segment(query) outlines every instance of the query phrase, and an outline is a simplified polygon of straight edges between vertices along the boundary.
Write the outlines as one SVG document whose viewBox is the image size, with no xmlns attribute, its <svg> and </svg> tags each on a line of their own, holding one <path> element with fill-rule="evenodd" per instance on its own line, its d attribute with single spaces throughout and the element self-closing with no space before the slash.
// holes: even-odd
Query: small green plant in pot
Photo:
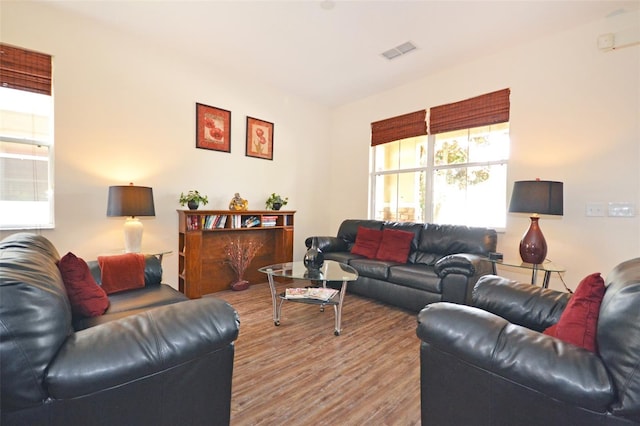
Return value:
<svg viewBox="0 0 640 426">
<path fill-rule="evenodd" d="M 288 202 L 288 197 L 282 197 L 278 194 L 272 193 L 268 199 L 267 199 L 265 204 L 267 209 L 270 210 L 280 210 L 281 207 L 285 206 Z"/>
<path fill-rule="evenodd" d="M 202 195 L 196 190 L 190 190 L 186 195 L 183 193 L 180 194 L 179 203 L 183 206 L 187 205 L 189 209 L 194 210 L 198 208 L 200 204 L 205 205 L 208 203 L 208 197 Z"/>
</svg>

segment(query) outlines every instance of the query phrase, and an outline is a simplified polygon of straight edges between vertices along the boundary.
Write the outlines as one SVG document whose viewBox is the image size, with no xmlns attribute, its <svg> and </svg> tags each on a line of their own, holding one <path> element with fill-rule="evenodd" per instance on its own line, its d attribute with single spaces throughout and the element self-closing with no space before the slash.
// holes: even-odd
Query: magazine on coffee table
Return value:
<svg viewBox="0 0 640 426">
<path fill-rule="evenodd" d="M 324 301 L 328 301 L 329 300 L 336 295 L 339 291 L 335 289 L 318 287 L 320 288 L 312 287 L 307 288 L 287 288 L 285 291 L 285 299 L 312 299 Z"/>
</svg>

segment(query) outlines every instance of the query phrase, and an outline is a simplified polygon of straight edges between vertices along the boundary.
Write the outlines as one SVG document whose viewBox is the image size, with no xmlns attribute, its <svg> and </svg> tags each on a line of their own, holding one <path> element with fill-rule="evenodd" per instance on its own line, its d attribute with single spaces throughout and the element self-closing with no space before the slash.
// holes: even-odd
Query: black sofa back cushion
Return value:
<svg viewBox="0 0 640 426">
<path fill-rule="evenodd" d="M 440 257 L 451 254 L 460 253 L 467 253 L 487 256 L 489 252 L 495 252 L 497 245 L 497 234 L 495 230 L 487 228 L 455 225 L 426 224 L 423 230 L 418 250 L 422 252 L 436 254 Z"/>
</svg>

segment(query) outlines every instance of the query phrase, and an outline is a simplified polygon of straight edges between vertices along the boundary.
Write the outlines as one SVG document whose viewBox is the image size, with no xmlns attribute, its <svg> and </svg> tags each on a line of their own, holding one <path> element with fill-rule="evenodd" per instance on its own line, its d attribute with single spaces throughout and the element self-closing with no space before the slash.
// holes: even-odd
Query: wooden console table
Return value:
<svg viewBox="0 0 640 426">
<path fill-rule="evenodd" d="M 251 239 L 263 244 L 245 274 L 245 279 L 252 283 L 264 282 L 265 276 L 257 270 L 266 265 L 293 261 L 294 211 L 251 210 L 239 212 L 227 210 L 177 210 L 179 217 L 179 250 L 178 254 L 179 268 L 179 290 L 190 298 L 199 298 L 203 295 L 229 289 L 231 284 L 235 281 L 235 274 L 226 261 L 225 247 L 231 239 L 243 241 Z M 250 218 L 256 218 L 260 223 L 251 226 Z"/>
</svg>

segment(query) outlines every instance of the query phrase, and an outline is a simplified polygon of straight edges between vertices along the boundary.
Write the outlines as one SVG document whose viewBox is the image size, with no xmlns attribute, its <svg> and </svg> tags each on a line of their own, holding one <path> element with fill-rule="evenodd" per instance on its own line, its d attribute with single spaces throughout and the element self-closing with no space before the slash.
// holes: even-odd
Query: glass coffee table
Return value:
<svg viewBox="0 0 640 426">
<path fill-rule="evenodd" d="M 271 293 L 273 309 L 273 321 L 276 326 L 280 326 L 280 321 L 282 305 L 286 301 L 316 305 L 320 305 L 322 311 L 326 305 L 330 305 L 334 307 L 335 321 L 335 327 L 334 334 L 339 337 L 341 329 L 341 313 L 348 282 L 355 281 L 358 277 L 357 271 L 353 268 L 345 264 L 330 260 L 326 260 L 321 268 L 317 271 L 308 271 L 302 261 L 296 262 L 289 262 L 265 266 L 259 269 L 259 271 L 267 274 Z M 339 292 L 327 301 L 307 298 L 291 299 L 287 299 L 284 291 L 278 294 L 274 282 L 274 277 L 283 277 L 295 280 L 307 280 L 316 282 L 321 281 L 323 288 L 326 288 L 327 281 L 340 281 L 342 284 Z"/>
</svg>

